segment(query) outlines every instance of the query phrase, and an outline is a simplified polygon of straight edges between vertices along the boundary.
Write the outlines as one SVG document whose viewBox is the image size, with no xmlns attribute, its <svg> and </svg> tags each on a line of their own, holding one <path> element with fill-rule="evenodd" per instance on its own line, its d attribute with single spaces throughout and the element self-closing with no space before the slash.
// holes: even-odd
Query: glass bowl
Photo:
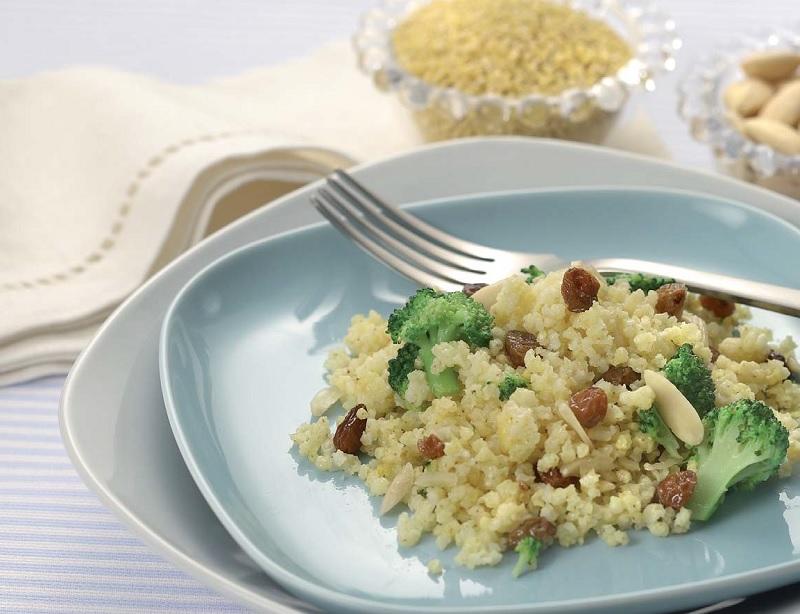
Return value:
<svg viewBox="0 0 800 614">
<path fill-rule="evenodd" d="M 675 54 L 682 44 L 676 35 L 674 21 L 654 7 L 652 2 L 633 0 L 556 0 L 556 4 L 563 4 L 585 12 L 611 26 L 631 47 L 633 56 L 622 68 L 586 89 L 571 88 L 550 96 L 533 93 L 516 99 L 495 95 L 471 95 L 452 88 L 439 87 L 423 81 L 403 69 L 394 57 L 391 34 L 398 23 L 429 0 L 385 0 L 380 6 L 365 13 L 353 40 L 359 65 L 380 90 L 396 92 L 400 99 L 412 112 L 425 138 L 433 140 L 470 136 L 509 134 L 553 137 L 598 142 L 605 137 L 633 89 L 640 88 L 651 91 L 655 88 L 654 78 L 659 72 L 674 70 Z"/>
<path fill-rule="evenodd" d="M 742 36 L 719 47 L 711 54 L 693 63 L 691 69 L 678 85 L 679 113 L 687 123 L 693 138 L 710 145 L 720 170 L 736 177 L 777 191 L 795 198 L 800 198 L 800 155 L 789 156 L 776 151 L 767 145 L 755 143 L 740 133 L 728 119 L 722 99 L 723 92 L 730 83 L 744 77 L 740 67 L 741 60 L 753 52 L 786 49 L 800 52 L 800 22 L 792 27 L 763 30 Z"/>
</svg>

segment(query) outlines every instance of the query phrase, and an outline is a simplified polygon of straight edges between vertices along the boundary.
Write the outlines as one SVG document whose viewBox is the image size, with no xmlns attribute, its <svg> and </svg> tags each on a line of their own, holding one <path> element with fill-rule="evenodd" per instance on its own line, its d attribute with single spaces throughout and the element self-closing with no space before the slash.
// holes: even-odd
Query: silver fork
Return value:
<svg viewBox="0 0 800 614">
<path fill-rule="evenodd" d="M 498 281 L 532 264 L 545 271 L 555 270 L 568 264 L 553 254 L 506 251 L 471 242 L 451 235 L 382 200 L 344 171 L 338 169 L 328 177 L 324 186 L 311 196 L 312 203 L 330 223 L 378 260 L 421 285 L 448 291 L 460 290 L 465 285 Z M 800 316 L 800 290 L 672 265 L 633 259 L 605 258 L 584 261 L 602 273 L 621 272 L 639 272 L 650 275 L 672 278 L 684 283 L 690 290 L 795 316 Z"/>
</svg>

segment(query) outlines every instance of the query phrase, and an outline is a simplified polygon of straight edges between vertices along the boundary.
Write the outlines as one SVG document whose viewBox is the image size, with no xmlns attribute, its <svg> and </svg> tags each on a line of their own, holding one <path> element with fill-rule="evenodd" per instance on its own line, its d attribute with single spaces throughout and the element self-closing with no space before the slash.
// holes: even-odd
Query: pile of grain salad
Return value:
<svg viewBox="0 0 800 614">
<path fill-rule="evenodd" d="M 401 506 L 397 524 L 398 544 L 409 548 L 430 532 L 441 550 L 456 544 L 455 563 L 469 568 L 499 564 L 507 550 L 516 552 L 515 576 L 535 568 L 544 549 L 555 542 L 564 547 L 582 544 L 593 532 L 610 546 L 626 545 L 629 529 L 646 529 L 656 536 L 685 533 L 694 521 L 710 519 L 730 489 L 751 489 L 770 478 L 787 476 L 800 453 L 800 386 L 792 379 L 799 370 L 791 338 L 773 342 L 771 331 L 747 324 L 749 309 L 715 297 L 690 294 L 681 283 L 637 274 L 599 274 L 584 264 L 575 263 L 568 269 L 545 274 L 534 267 L 489 286 L 448 293 L 422 289 L 386 320 L 375 312 L 354 317 L 341 349 L 332 350 L 326 362 L 329 385 L 311 400 L 312 422 L 301 425 L 291 437 L 299 452 L 321 470 L 357 474 L 372 495 L 382 497 L 381 514 Z M 346 413 L 333 428 L 325 412 L 340 403 Z M 432 573 L 441 573 L 441 563 L 436 558 L 428 565 Z"/>
</svg>

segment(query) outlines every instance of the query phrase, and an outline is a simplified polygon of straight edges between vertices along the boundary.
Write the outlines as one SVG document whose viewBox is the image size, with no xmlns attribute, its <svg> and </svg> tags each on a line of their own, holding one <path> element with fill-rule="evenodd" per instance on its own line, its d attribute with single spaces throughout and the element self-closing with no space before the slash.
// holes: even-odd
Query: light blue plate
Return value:
<svg viewBox="0 0 800 614">
<path fill-rule="evenodd" d="M 548 550 L 538 571 L 513 581 L 510 557 L 499 567 L 469 571 L 453 565 L 453 549 L 441 553 L 429 538 L 413 549 L 397 549 L 395 530 L 396 514 L 377 518 L 378 499 L 371 499 L 357 479 L 317 471 L 291 449 L 289 434 L 309 418 L 309 399 L 324 385 L 323 361 L 328 350 L 341 342 L 352 315 L 374 309 L 386 315 L 415 289 L 411 284 L 367 257 L 325 224 L 293 232 L 234 251 L 199 273 L 176 298 L 163 325 L 160 352 L 161 380 L 170 422 L 184 459 L 209 504 L 239 544 L 263 569 L 289 590 L 329 611 L 527 612 L 653 612 L 679 609 L 763 590 L 800 579 L 800 510 L 798 478 L 774 482 L 746 495 L 733 494 L 710 524 L 697 526 L 687 535 L 658 539 L 645 532 L 632 532 L 630 546 L 612 549 L 594 538 L 584 547 Z M 800 287 L 800 232 L 791 225 L 749 207 L 691 193 L 598 188 L 497 194 L 433 202 L 415 207 L 415 212 L 434 224 L 472 240 L 508 249 L 550 251 L 567 260 L 609 256 L 646 258 Z M 800 336 L 799 321 L 763 312 L 759 320 L 779 333 Z M 426 562 L 440 557 L 447 571 L 437 579 L 426 574 Z"/>
</svg>

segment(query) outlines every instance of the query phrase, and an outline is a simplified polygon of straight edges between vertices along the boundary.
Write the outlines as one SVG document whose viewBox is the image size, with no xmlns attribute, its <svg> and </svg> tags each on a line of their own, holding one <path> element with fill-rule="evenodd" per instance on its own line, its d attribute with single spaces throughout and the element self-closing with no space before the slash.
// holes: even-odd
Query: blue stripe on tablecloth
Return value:
<svg viewBox="0 0 800 614">
<path fill-rule="evenodd" d="M 78 485 L 83 486 L 83 482 L 71 467 L 68 469 L 47 470 L 39 473 L 34 473 L 30 469 L 20 470 L 6 469 L 6 466 L 0 464 L 0 483 L 13 482 L 28 483 L 35 484 L 41 482 L 45 482 L 56 481 L 60 484 L 74 487 Z M 82 487 L 83 491 L 94 497 L 94 494 Z"/>
<path fill-rule="evenodd" d="M 103 545 L 114 544 L 121 546 L 129 546 L 142 545 L 141 541 L 134 537 L 125 537 L 124 531 L 121 535 L 110 537 L 106 535 L 88 535 L 82 532 L 81 533 L 61 534 L 49 534 L 45 536 L 22 533 L 18 534 L 8 534 L 4 535 L 0 532 L 0 544 L 12 544 L 16 543 L 27 544 L 38 539 L 45 539 L 52 544 L 80 545 L 85 544 Z"/>
<path fill-rule="evenodd" d="M 9 460 L 2 458 L 3 452 L 0 447 L 0 468 L 7 469 L 28 469 L 35 471 L 44 467 L 56 468 L 60 470 L 65 469 L 71 469 L 72 465 L 68 458 L 59 458 L 48 461 L 47 459 L 16 458 L 12 455 L 13 460 Z"/>
<path fill-rule="evenodd" d="M 82 515 L 101 515 L 104 517 L 108 517 L 108 511 L 104 509 L 93 506 L 47 501 L 30 501 L 20 502 L 3 500 L 0 497 L 0 514 L 8 511 L 12 512 L 43 511 L 51 510 L 59 513 L 72 512 L 76 512 Z M 89 522 L 94 522 L 90 519 Z"/>
<path fill-rule="evenodd" d="M 0 389 L 0 612 L 4 613 L 129 612 L 135 613 L 160 612 L 244 612 L 241 607 L 210 591 L 151 551 L 112 515 L 83 484 L 72 467 L 61 442 L 58 423 L 58 406 L 63 378 L 49 378 L 20 386 Z"/>
<path fill-rule="evenodd" d="M 50 421 L 49 416 L 33 417 L 21 415 L 4 414 L 2 409 L 0 409 L 0 431 L 6 435 L 15 432 L 31 432 L 52 433 L 54 428 L 58 429 L 58 422 L 54 420 Z"/>
<path fill-rule="evenodd" d="M 197 596 L 196 583 L 190 578 L 159 580 L 155 585 L 152 580 L 145 577 L 127 578 L 123 576 L 89 580 L 82 577 L 76 590 L 76 576 L 62 575 L 55 576 L 51 573 L 40 571 L 36 571 L 18 575 L 0 573 L 0 581 L 4 587 L 11 587 L 24 588 L 27 581 L 34 585 L 44 585 L 49 583 L 53 586 L 62 586 L 71 590 L 100 591 L 114 586 L 119 592 L 135 591 L 144 592 L 151 596 L 158 594 L 168 596 L 170 591 L 190 593 Z"/>
<path fill-rule="evenodd" d="M 28 497 L 33 500 L 62 497 L 73 498 L 77 500 L 84 500 L 96 502 L 97 500 L 94 494 L 83 490 L 73 490 L 50 488 L 35 488 L 35 482 L 33 482 L 34 488 L 29 489 L 23 488 L 11 488 L 0 486 L 0 501 L 5 500 L 9 497 Z M 29 483 L 31 478 L 27 476 L 12 476 L 22 478 L 19 480 L 8 480 L 16 483 Z M 7 478 L 0 478 L 0 483 L 7 481 Z M 49 479 L 47 483 L 53 483 Z"/>
<path fill-rule="evenodd" d="M 37 557 L 64 558 L 79 556 L 84 560 L 95 561 L 122 561 L 161 562 L 161 558 L 149 551 L 145 550 L 124 551 L 117 545 L 113 546 L 118 550 L 101 551 L 95 550 L 85 551 L 74 548 L 43 548 L 32 547 L 28 542 L 21 546 L 14 547 L 4 546 L 3 554 L 18 557 Z"/>
<path fill-rule="evenodd" d="M 33 399 L 27 398 L 4 397 L 0 396 L 0 410 L 9 415 L 24 415 L 39 418 L 44 418 L 48 421 L 58 421 L 58 416 L 52 414 L 52 406 L 58 403 L 59 397 Z"/>
<path fill-rule="evenodd" d="M 28 526 L 45 527 L 60 527 L 85 530 L 118 530 L 122 527 L 115 521 L 99 522 L 92 519 L 80 520 L 56 511 L 46 516 L 25 514 L 26 517 L 0 517 L 0 537 L 2 537 L 4 527 L 24 527 Z"/>
<path fill-rule="evenodd" d="M 38 448 L 21 445 L 16 442 L 9 442 L 15 444 L 13 445 L 0 440 L 0 455 L 18 455 L 22 457 L 38 457 L 42 456 L 49 457 L 56 457 L 60 460 L 67 460 L 58 448 Z"/>
<path fill-rule="evenodd" d="M 150 598 L 145 595 L 141 596 L 127 596 L 85 595 L 81 594 L 73 597 L 75 605 L 70 608 L 47 609 L 48 612 L 68 612 L 85 611 L 85 606 L 99 606 L 106 609 L 100 611 L 112 613 L 119 607 L 140 612 L 168 612 L 179 611 L 218 612 L 243 611 L 239 606 L 223 601 L 216 597 L 207 605 L 198 603 L 199 599 L 188 599 L 180 600 L 175 597 L 169 596 L 162 598 Z M 38 596 L 30 594 L 11 594 L 10 590 L 8 595 L 0 594 L 0 598 L 6 599 L 9 605 L 8 609 L 3 609 L 4 613 L 11 611 L 11 607 L 18 602 L 24 603 L 29 602 L 56 601 L 51 598 L 42 599 Z M 17 610 L 28 614 L 31 610 L 17 606 Z M 60 602 L 55 602 L 52 606 L 62 606 Z M 6 605 L 0 600 L 1 605 Z"/>
<path fill-rule="evenodd" d="M 16 442 L 43 443 L 60 443 L 61 439 L 60 435 L 49 432 L 42 432 L 26 433 L 14 432 L 8 433 L 0 426 L 0 436 L 4 440 Z M 35 429 L 26 429 L 30 431 Z"/>
<path fill-rule="evenodd" d="M 0 468 L 6 468 L 14 464 L 36 463 L 40 464 L 44 462 L 50 466 L 56 467 L 71 466 L 71 463 L 65 452 L 63 445 L 55 443 L 46 444 L 36 443 L 26 443 L 22 444 L 0 438 Z M 36 457 L 52 457 L 48 462 Z M 52 429 L 58 429 L 58 425 L 54 424 Z"/>
</svg>

